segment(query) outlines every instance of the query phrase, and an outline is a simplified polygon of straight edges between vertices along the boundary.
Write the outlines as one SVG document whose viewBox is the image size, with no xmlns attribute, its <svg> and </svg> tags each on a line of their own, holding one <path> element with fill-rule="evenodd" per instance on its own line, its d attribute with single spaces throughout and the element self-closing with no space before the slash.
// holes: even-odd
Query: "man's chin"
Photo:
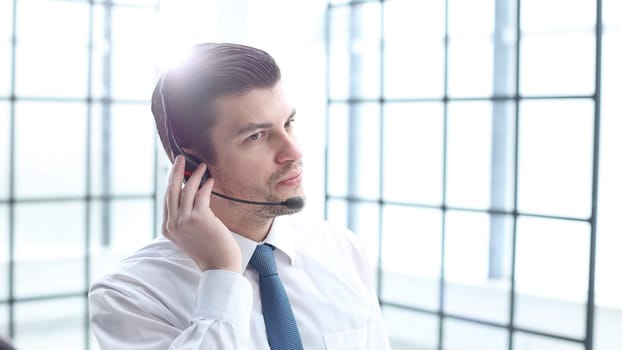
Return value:
<svg viewBox="0 0 622 350">
<path fill-rule="evenodd" d="M 306 200 L 306 196 L 304 194 L 300 194 L 296 193 L 287 197 L 280 197 L 283 199 L 277 200 L 271 200 L 271 202 L 286 202 L 281 205 L 272 205 L 262 206 L 261 211 L 266 217 L 274 217 L 284 215 L 291 215 L 300 212 L 304 208 Z"/>
</svg>

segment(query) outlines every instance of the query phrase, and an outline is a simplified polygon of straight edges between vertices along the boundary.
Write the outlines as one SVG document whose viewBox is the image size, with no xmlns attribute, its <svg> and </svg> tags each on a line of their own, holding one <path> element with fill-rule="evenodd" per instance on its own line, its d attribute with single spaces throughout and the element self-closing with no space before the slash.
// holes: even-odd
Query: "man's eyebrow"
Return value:
<svg viewBox="0 0 622 350">
<path fill-rule="evenodd" d="M 271 123 L 253 123 L 251 122 L 241 127 L 237 130 L 236 135 L 241 135 L 249 132 L 254 130 L 271 128 L 274 125 Z"/>
<path fill-rule="evenodd" d="M 241 127 L 237 130 L 236 135 L 241 135 L 255 130 L 262 129 L 268 129 L 272 127 L 274 123 L 255 123 L 251 122 Z M 292 119 L 295 115 L 297 110 L 293 109 L 291 113 L 288 117 L 287 119 L 288 121 Z"/>
</svg>

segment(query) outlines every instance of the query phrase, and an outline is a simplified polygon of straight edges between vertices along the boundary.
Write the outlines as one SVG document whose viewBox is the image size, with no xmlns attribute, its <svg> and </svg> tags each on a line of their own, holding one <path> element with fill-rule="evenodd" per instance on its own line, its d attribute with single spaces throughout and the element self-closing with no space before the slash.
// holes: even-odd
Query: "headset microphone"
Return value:
<svg viewBox="0 0 622 350">
<path fill-rule="evenodd" d="M 212 191 L 212 194 L 225 199 L 233 201 L 247 204 L 262 205 L 281 205 L 285 206 L 289 209 L 299 209 L 303 208 L 305 203 L 303 197 L 291 197 L 284 201 L 278 202 L 262 202 L 240 199 L 232 197 L 216 192 Z"/>
<path fill-rule="evenodd" d="M 165 120 L 165 126 L 173 158 L 180 154 L 184 156 L 186 160 L 186 168 L 184 172 L 184 183 L 190 177 L 192 173 L 199 165 L 200 161 L 193 156 L 185 153 L 179 144 L 173 132 L 171 122 L 167 113 L 163 88 L 165 75 L 162 75 L 160 82 L 160 95 L 163 115 Z M 293 210 L 295 210 L 303 208 L 305 204 L 304 198 L 299 196 L 295 197 L 291 197 L 281 202 L 263 202 L 247 200 L 232 197 L 213 191 L 211 193 L 219 197 L 236 202 L 255 205 L 281 205 Z M 211 176 L 207 168 L 201 180 L 201 185 Z"/>
</svg>

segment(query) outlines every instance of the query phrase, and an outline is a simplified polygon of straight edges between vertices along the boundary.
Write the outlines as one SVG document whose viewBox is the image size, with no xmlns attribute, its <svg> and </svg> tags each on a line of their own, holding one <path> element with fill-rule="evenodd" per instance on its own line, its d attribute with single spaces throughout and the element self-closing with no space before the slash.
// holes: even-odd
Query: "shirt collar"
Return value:
<svg viewBox="0 0 622 350">
<path fill-rule="evenodd" d="M 295 261 L 295 251 L 292 239 L 292 232 L 288 231 L 285 218 L 277 217 L 274 221 L 270 230 L 266 238 L 263 242 L 256 242 L 232 231 L 233 236 L 237 243 L 241 251 L 241 257 L 242 271 L 246 270 L 247 267 L 253 253 L 257 245 L 265 243 L 270 244 L 283 253 L 289 258 L 289 262 L 293 265 Z"/>
</svg>

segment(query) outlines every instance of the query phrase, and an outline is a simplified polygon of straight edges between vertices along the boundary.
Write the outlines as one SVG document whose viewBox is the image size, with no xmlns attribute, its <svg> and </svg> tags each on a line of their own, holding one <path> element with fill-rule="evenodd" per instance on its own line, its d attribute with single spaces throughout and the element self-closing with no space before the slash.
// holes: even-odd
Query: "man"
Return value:
<svg viewBox="0 0 622 350">
<path fill-rule="evenodd" d="M 201 44 L 193 48 L 186 62 L 162 75 L 152 97 L 152 109 L 163 146 L 174 163 L 166 192 L 162 230 L 163 236 L 121 262 L 116 271 L 102 277 L 92 286 L 89 296 L 93 331 L 102 349 L 385 349 L 389 346 L 366 258 L 352 232 L 323 223 L 307 223 L 288 215 L 300 211 L 304 203 L 301 152 L 294 137 L 295 111 L 284 94 L 279 68 L 270 55 L 258 49 L 234 44 Z"/>
<path fill-rule="evenodd" d="M 6 340 L 0 336 L 0 350 L 15 350 L 15 349 L 8 340 Z"/>
</svg>

